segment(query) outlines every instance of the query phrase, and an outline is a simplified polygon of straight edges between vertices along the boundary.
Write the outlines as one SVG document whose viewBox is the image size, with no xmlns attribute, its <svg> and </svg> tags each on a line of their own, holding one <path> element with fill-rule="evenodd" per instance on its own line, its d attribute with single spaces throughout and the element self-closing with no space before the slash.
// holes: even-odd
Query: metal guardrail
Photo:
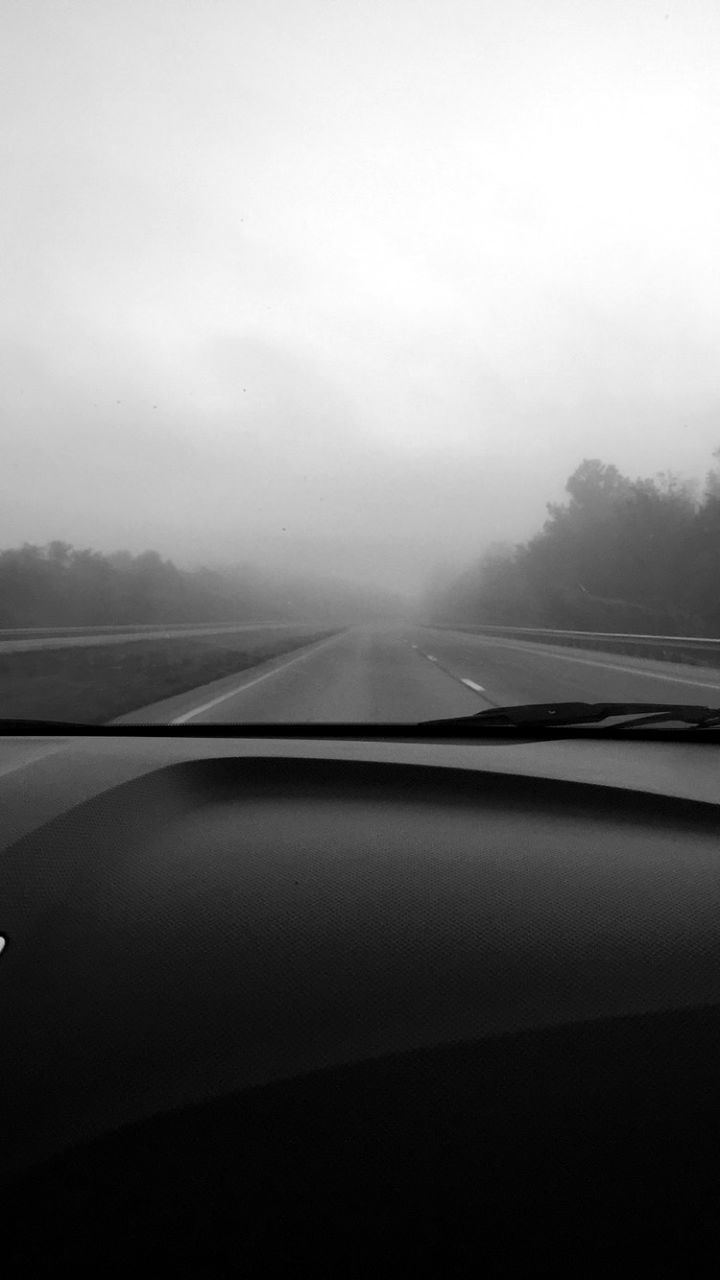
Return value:
<svg viewBox="0 0 720 1280">
<path fill-rule="evenodd" d="M 98 634 L 151 633 L 155 632 L 212 630 L 227 631 L 314 626 L 318 623 L 302 621 L 284 621 L 275 619 L 268 621 L 247 620 L 234 622 L 230 621 L 208 622 L 184 622 L 104 624 L 88 626 L 63 626 L 0 628 L 0 640 L 28 639 L 61 636 L 81 636 Z"/>
<path fill-rule="evenodd" d="M 720 639 L 700 637 L 666 636 L 626 633 L 611 633 L 570 630 L 468 624 L 464 623 L 433 623 L 436 629 L 461 631 L 468 633 L 556 645 L 564 645 L 603 652 L 618 652 L 659 661 L 677 662 L 712 667 L 720 666 Z"/>
<path fill-rule="evenodd" d="M 272 634 L 280 638 L 287 634 L 302 635 L 343 629 L 333 624 L 279 623 L 224 624 L 186 624 L 144 625 L 132 628 L 112 627 L 0 630 L 0 658 L 9 657 L 15 654 L 41 650 L 100 647 L 115 645 L 157 641 L 173 641 L 244 636 L 250 642 L 265 634 Z"/>
</svg>

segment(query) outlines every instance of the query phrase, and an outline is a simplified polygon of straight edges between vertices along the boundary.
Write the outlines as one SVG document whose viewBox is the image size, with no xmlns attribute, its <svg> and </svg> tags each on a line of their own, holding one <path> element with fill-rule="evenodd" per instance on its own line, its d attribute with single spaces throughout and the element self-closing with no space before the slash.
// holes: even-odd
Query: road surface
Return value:
<svg viewBox="0 0 720 1280">
<path fill-rule="evenodd" d="M 124 716 L 117 723 L 147 723 L 398 722 L 409 723 L 431 718 L 468 715 L 491 706 L 543 701 L 618 700 L 699 703 L 720 707 L 720 668 L 710 669 L 589 651 L 406 625 L 354 627 L 290 654 Z"/>
</svg>

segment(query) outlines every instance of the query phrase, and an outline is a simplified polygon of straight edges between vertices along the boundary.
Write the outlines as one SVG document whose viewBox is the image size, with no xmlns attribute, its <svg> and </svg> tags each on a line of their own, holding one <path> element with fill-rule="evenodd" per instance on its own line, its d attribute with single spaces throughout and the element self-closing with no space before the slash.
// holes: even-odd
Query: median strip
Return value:
<svg viewBox="0 0 720 1280">
<path fill-rule="evenodd" d="M 269 627 L 255 631 L 242 630 L 201 637 L 193 633 L 166 640 L 155 633 L 152 637 L 104 646 L 77 646 L 7 654 L 0 645 L 0 709 L 5 718 L 39 718 L 101 724 L 123 720 L 141 710 L 177 696 L 199 691 L 198 699 L 220 691 L 206 687 L 215 681 L 231 679 L 234 687 L 249 669 L 267 669 L 267 662 L 286 656 L 328 636 L 336 628 L 322 627 L 312 630 L 301 628 Z M 175 705 L 179 711 L 187 700 Z"/>
</svg>

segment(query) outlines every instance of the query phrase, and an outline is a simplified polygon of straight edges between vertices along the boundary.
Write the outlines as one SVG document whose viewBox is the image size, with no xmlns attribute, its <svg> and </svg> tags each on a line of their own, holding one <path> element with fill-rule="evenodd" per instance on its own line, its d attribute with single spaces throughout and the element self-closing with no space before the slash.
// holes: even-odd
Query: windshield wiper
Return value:
<svg viewBox="0 0 720 1280">
<path fill-rule="evenodd" d="M 507 727 L 539 729 L 598 723 L 610 720 L 621 720 L 613 728 L 629 728 L 639 724 L 643 726 L 664 722 L 672 722 L 702 728 L 720 725 L 720 708 L 700 705 L 653 703 L 607 702 L 603 703 L 558 702 L 492 707 L 470 716 L 420 722 L 423 727 L 440 729 L 477 727 L 479 732 L 491 727 Z"/>
<path fill-rule="evenodd" d="M 67 721 L 58 721 L 36 718 L 0 718 L 0 734 L 9 736 L 22 735 L 38 736 L 59 734 L 64 735 L 81 733 L 91 731 L 93 726 L 83 722 Z"/>
<path fill-rule="evenodd" d="M 527 732 L 528 736 L 554 736 L 554 730 L 595 725 L 604 722 L 602 731 L 609 733 L 634 727 L 677 724 L 693 729 L 711 729 L 720 727 L 720 707 L 642 702 L 574 703 L 557 702 L 491 707 L 473 715 L 408 723 L 350 722 L 228 723 L 143 723 L 99 724 L 52 720 L 0 718 L 0 737 L 25 736 L 71 737 L 290 738 L 428 741 L 443 733 L 453 737 L 478 738 L 496 731 L 503 737 L 514 730 Z"/>
</svg>

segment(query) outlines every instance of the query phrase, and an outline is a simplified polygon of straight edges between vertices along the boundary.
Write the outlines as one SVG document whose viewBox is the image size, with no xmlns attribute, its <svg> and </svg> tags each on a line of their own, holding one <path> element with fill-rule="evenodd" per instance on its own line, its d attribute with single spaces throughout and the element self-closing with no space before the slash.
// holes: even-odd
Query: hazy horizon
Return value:
<svg viewBox="0 0 720 1280">
<path fill-rule="evenodd" d="M 667 1 L 395 0 L 339 5 L 323 0 L 107 0 L 5 5 L 2 146 L 6 177 L 0 220 L 6 249 L 0 312 L 4 438 L 0 546 L 63 540 L 105 551 L 151 547 L 182 565 L 247 563 L 289 573 L 323 575 L 412 595 L 442 568 L 455 572 L 496 542 L 523 540 L 536 531 L 582 458 L 602 458 L 632 477 L 666 471 L 701 480 L 720 441 L 720 372 L 715 338 L 720 320 L 720 173 L 716 153 L 720 127 L 720 12 L 710 0 Z"/>
</svg>

